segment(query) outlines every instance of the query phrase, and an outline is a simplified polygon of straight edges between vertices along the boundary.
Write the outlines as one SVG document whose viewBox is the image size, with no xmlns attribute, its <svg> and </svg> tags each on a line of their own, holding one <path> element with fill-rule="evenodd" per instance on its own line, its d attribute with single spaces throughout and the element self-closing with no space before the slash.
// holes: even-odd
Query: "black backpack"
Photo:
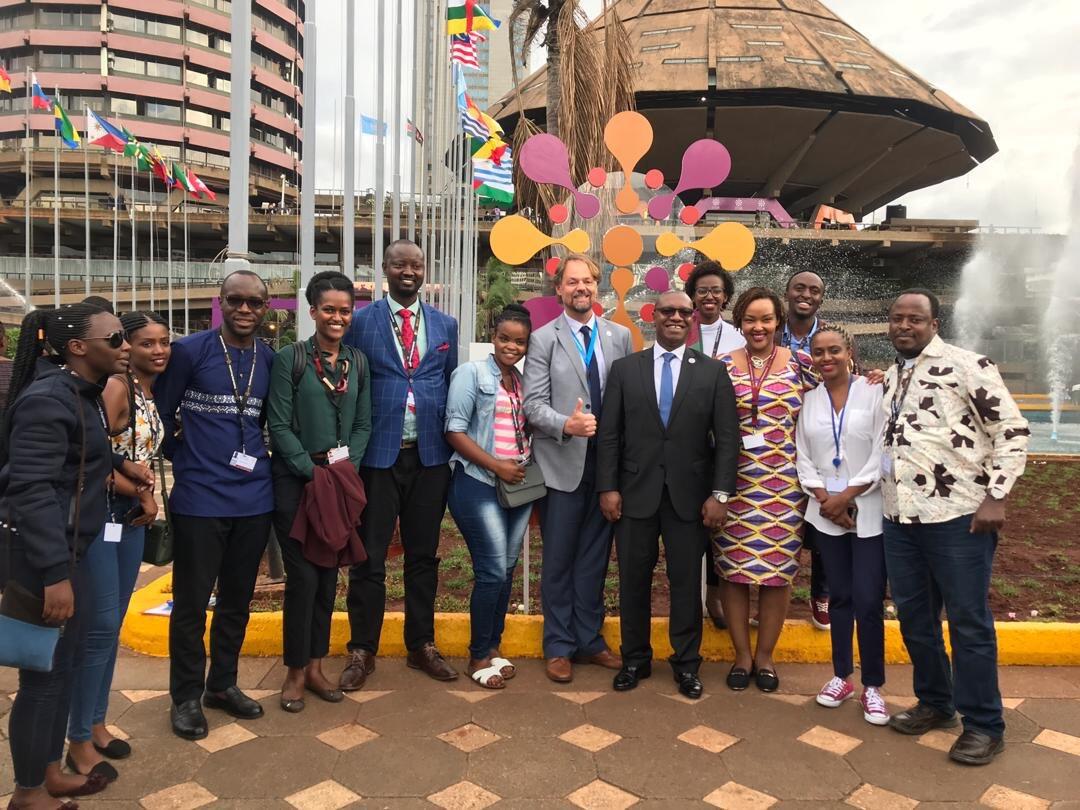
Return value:
<svg viewBox="0 0 1080 810">
<path fill-rule="evenodd" d="M 299 427 L 296 403 L 298 387 L 307 366 L 306 341 L 297 341 L 292 344 L 293 352 L 291 377 L 293 390 L 293 415 L 292 426 L 295 433 L 299 433 Z M 351 346 L 342 344 L 341 349 L 345 353 L 350 365 L 355 371 L 359 386 L 362 386 L 365 373 L 365 357 L 363 353 Z"/>
</svg>

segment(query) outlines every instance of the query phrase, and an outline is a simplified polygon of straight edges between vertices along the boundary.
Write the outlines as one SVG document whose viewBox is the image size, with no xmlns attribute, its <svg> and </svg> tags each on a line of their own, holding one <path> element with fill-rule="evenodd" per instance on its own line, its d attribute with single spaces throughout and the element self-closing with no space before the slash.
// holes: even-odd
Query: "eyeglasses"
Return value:
<svg viewBox="0 0 1080 810">
<path fill-rule="evenodd" d="M 723 298 L 725 295 L 725 291 L 723 287 L 697 287 L 695 290 L 695 296 L 703 298 L 711 295 L 717 298 Z"/>
<path fill-rule="evenodd" d="M 83 340 L 102 340 L 106 341 L 109 348 L 114 349 L 118 349 L 124 344 L 127 339 L 127 333 L 121 330 L 116 331 L 104 336 L 88 336 L 83 338 Z"/>
<path fill-rule="evenodd" d="M 231 309 L 240 309 L 245 303 L 250 310 L 255 311 L 263 309 L 266 305 L 266 300 L 258 297 L 247 297 L 236 295 L 229 295 L 224 297 L 225 302 Z"/>
<path fill-rule="evenodd" d="M 666 318 L 670 318 L 676 314 L 680 315 L 683 319 L 690 319 L 693 315 L 694 310 L 690 308 L 668 307 L 660 307 L 655 310 Z"/>
</svg>

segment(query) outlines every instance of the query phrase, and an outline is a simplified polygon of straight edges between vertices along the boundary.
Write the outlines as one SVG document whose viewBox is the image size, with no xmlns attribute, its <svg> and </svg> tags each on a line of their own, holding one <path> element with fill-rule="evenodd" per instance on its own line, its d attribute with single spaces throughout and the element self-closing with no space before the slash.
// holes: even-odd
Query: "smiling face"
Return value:
<svg viewBox="0 0 1080 810">
<path fill-rule="evenodd" d="M 811 353 L 814 368 L 826 383 L 841 379 L 845 379 L 850 375 L 851 361 L 851 352 L 841 334 L 833 331 L 819 331 L 811 341 Z"/>
<path fill-rule="evenodd" d="M 587 263 L 576 259 L 572 259 L 566 262 L 560 283 L 556 285 L 556 293 L 560 298 L 567 313 L 574 317 L 584 316 L 591 312 L 597 295 L 598 285 L 598 279 L 594 277 L 592 269 Z"/>
<path fill-rule="evenodd" d="M 684 293 L 673 291 L 660 295 L 654 309 L 654 319 L 657 343 L 663 348 L 670 351 L 683 345 L 687 339 L 692 321 L 693 309 L 690 298 Z"/>
<path fill-rule="evenodd" d="M 715 275 L 704 275 L 697 280 L 694 292 L 693 301 L 694 305 L 699 312 L 704 323 L 714 323 L 720 316 L 727 303 L 727 298 L 724 292 L 723 279 Z"/>
<path fill-rule="evenodd" d="M 315 305 L 310 308 L 310 313 L 315 325 L 315 331 L 324 343 L 332 344 L 340 342 L 349 328 L 353 314 L 354 301 L 347 291 L 330 289 L 322 291 Z"/>
<path fill-rule="evenodd" d="M 760 298 L 753 301 L 747 306 L 739 326 L 747 342 L 748 349 L 753 352 L 766 353 L 772 349 L 775 335 L 779 324 L 779 314 L 773 301 L 767 298 Z"/>
<path fill-rule="evenodd" d="M 931 304 L 924 294 L 905 294 L 896 299 L 889 311 L 888 320 L 889 337 L 899 355 L 908 358 L 917 357 L 939 331 L 939 320 L 933 317 Z"/>
<path fill-rule="evenodd" d="M 815 316 L 822 304 L 824 293 L 824 284 L 821 278 L 815 273 L 808 271 L 797 274 L 791 278 L 786 293 L 786 299 L 789 315 L 798 319 L 809 320 Z"/>
<path fill-rule="evenodd" d="M 164 371 L 171 355 L 171 336 L 166 325 L 151 322 L 141 328 L 129 333 L 128 338 L 130 345 L 130 366 L 137 375 L 144 377 L 159 375 Z"/>
<path fill-rule="evenodd" d="M 423 252 L 418 246 L 410 242 L 399 242 L 394 244 L 387 250 L 383 265 L 383 269 L 391 296 L 400 303 L 410 305 L 415 299 L 424 283 L 426 271 L 426 264 Z"/>
<path fill-rule="evenodd" d="M 524 357 L 527 351 L 530 334 L 530 329 L 524 322 L 506 319 L 498 324 L 493 340 L 495 358 L 500 367 L 505 369 L 515 365 Z"/>
<path fill-rule="evenodd" d="M 262 323 L 267 311 L 267 289 L 265 284 L 256 274 L 245 273 L 234 273 L 226 278 L 222 286 L 220 298 L 223 328 L 236 338 L 243 340 L 251 338 Z"/>
</svg>

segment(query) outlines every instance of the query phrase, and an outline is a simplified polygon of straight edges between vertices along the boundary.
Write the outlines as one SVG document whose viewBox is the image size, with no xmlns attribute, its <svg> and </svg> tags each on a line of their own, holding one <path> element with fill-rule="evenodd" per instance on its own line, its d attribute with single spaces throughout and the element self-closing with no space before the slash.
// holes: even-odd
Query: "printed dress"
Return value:
<svg viewBox="0 0 1080 810">
<path fill-rule="evenodd" d="M 809 359 L 803 356 L 802 369 L 794 355 L 789 364 L 773 368 L 761 384 L 758 402 L 758 429 L 751 425 L 752 387 L 749 373 L 736 369 L 730 355 L 721 358 L 727 366 L 735 391 L 740 422 L 740 435 L 746 436 L 756 432 L 764 434 L 764 445 L 754 449 L 740 448 L 736 493 L 730 501 L 725 526 L 713 536 L 717 574 L 734 583 L 779 587 L 791 584 L 797 571 L 807 497 L 799 484 L 796 468 L 795 428 L 802 402 L 804 385 L 812 387 L 814 382 L 809 375 Z"/>
</svg>

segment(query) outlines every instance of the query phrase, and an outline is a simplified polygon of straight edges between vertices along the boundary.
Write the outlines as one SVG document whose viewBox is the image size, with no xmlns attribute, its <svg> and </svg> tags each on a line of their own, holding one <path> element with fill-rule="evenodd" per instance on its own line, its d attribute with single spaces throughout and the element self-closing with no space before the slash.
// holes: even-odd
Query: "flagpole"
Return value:
<svg viewBox="0 0 1080 810">
<path fill-rule="evenodd" d="M 118 160 L 117 153 L 113 150 L 113 171 L 114 185 L 113 206 L 114 210 L 113 227 L 113 254 L 112 277 L 112 299 L 114 308 L 118 308 L 119 304 L 118 295 L 118 249 L 119 235 L 118 231 L 119 221 L 119 195 Z"/>
<path fill-rule="evenodd" d="M 133 154 L 131 170 L 131 191 L 130 214 L 131 236 L 131 284 L 132 306 L 134 312 L 137 308 L 137 238 L 136 234 L 137 222 L 136 191 L 136 176 L 137 154 Z"/>
<path fill-rule="evenodd" d="M 156 284 L 155 275 L 155 260 L 154 245 L 155 241 L 154 224 L 154 216 L 156 205 L 156 201 L 154 197 L 153 171 L 151 167 L 149 174 L 150 203 L 149 214 L 149 247 L 150 251 L 149 256 L 149 309 L 155 310 L 155 288 Z"/>
<path fill-rule="evenodd" d="M 301 177 L 299 233 L 300 251 L 300 283 L 297 290 L 296 335 L 298 340 L 307 339 L 314 331 L 314 324 L 303 299 L 307 284 L 315 273 L 315 160 L 317 133 L 315 78 L 316 74 L 317 42 L 317 27 L 314 21 L 313 2 L 305 6 L 305 20 L 303 28 L 304 45 L 306 54 L 304 78 L 305 115 L 303 127 L 303 160 Z"/>
<path fill-rule="evenodd" d="M 401 125 L 402 111 L 401 94 L 402 30 L 404 19 L 404 1 L 393 4 L 396 9 L 392 22 L 395 33 L 395 56 L 392 67 L 392 129 L 392 153 L 393 167 L 392 184 L 392 233 L 394 241 L 401 238 L 401 216 L 400 205 L 401 183 Z"/>
<path fill-rule="evenodd" d="M 183 215 L 184 268 L 183 273 L 184 328 L 184 335 L 190 334 L 189 313 L 189 243 L 188 220 L 188 207 L 189 198 L 185 187 Z"/>
<path fill-rule="evenodd" d="M 89 175 L 88 152 L 89 128 L 89 110 L 87 107 L 86 122 L 86 131 L 87 137 L 83 140 L 84 166 L 84 213 L 85 235 L 85 268 L 84 291 L 86 296 L 90 296 L 91 278 L 90 229 L 89 206 Z"/>
<path fill-rule="evenodd" d="M 26 140 L 24 200 L 25 236 L 24 301 L 27 312 L 31 307 L 31 297 L 32 293 L 31 272 L 32 236 L 31 223 L 31 154 L 33 146 L 33 137 L 30 118 L 31 102 L 31 84 L 30 69 L 28 65 L 25 70 L 26 108 L 25 114 Z"/>
<path fill-rule="evenodd" d="M 167 273 L 166 277 L 168 317 L 169 331 L 173 333 L 173 317 L 172 272 L 171 225 L 171 218 L 172 204 L 171 195 L 172 193 L 171 188 L 166 182 L 166 192 L 167 196 L 166 203 L 167 233 L 167 256 L 166 263 Z"/>
<path fill-rule="evenodd" d="M 355 247 L 355 178 L 356 133 L 355 74 L 356 33 L 355 0 L 346 0 L 346 24 L 344 121 L 343 198 L 341 236 L 341 252 L 342 272 L 351 279 L 356 278 Z"/>
<path fill-rule="evenodd" d="M 59 249 L 60 244 L 59 235 L 59 211 L 60 207 L 59 188 L 59 153 L 60 135 L 56 130 L 54 146 L 54 306 L 59 309 L 60 303 L 60 272 Z M 58 88 L 54 88 L 54 105 L 58 103 Z M 55 119 L 55 106 L 54 108 L 54 121 Z"/>
<path fill-rule="evenodd" d="M 378 0 L 377 5 L 375 34 L 376 38 L 377 54 L 375 70 L 376 92 L 376 109 L 375 192 L 372 221 L 372 252 L 373 278 L 372 301 L 382 299 L 382 261 L 384 242 L 384 200 L 385 190 L 384 173 L 385 145 L 384 132 L 385 120 L 384 105 L 385 23 L 385 0 Z"/>
</svg>

